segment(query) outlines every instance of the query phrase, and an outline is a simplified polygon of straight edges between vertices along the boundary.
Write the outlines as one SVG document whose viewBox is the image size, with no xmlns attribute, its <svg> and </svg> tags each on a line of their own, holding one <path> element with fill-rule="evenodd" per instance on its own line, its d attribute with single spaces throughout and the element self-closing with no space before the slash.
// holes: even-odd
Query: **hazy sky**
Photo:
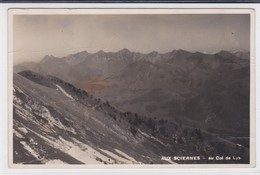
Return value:
<svg viewBox="0 0 260 175">
<path fill-rule="evenodd" d="M 212 53 L 222 50 L 234 51 L 235 50 L 249 50 L 250 46 L 250 16 L 245 14 L 226 14 L 218 15 L 210 14 L 198 15 L 163 14 L 159 15 L 14 15 L 14 53 L 14 63 L 16 64 L 25 61 L 38 61 L 46 55 L 53 55 L 59 57 L 85 50 L 89 52 L 95 52 L 100 50 L 109 51 L 117 51 L 124 48 L 127 48 L 132 51 L 147 53 L 154 50 L 162 53 L 171 51 L 174 49 L 182 49 L 190 51 L 196 51 Z"/>
</svg>

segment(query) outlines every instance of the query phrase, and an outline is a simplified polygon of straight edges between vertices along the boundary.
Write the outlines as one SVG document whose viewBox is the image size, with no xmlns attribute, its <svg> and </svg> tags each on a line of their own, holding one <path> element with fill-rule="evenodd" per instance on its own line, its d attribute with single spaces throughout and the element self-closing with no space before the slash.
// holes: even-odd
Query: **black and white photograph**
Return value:
<svg viewBox="0 0 260 175">
<path fill-rule="evenodd" d="M 254 154 L 255 148 L 254 123 L 255 117 L 252 111 L 254 103 L 252 83 L 254 54 L 253 25 L 253 11 L 249 9 L 216 10 L 212 9 L 184 9 L 180 10 L 168 9 L 82 9 L 78 10 L 54 9 L 9 9 L 9 40 L 12 51 L 9 67 L 10 97 L 9 135 L 10 141 L 10 165 L 22 167 L 38 165 L 46 166 L 95 165 L 105 167 L 122 165 L 147 166 L 158 166 L 177 167 L 181 165 L 238 165 L 253 166 L 255 159 Z"/>
</svg>

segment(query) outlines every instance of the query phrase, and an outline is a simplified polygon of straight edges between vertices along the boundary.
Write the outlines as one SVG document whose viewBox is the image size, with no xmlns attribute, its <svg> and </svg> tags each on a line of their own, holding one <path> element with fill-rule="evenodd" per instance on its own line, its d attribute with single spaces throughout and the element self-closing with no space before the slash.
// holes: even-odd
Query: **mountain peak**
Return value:
<svg viewBox="0 0 260 175">
<path fill-rule="evenodd" d="M 223 57 L 227 57 L 234 56 L 233 54 L 227 51 L 223 50 L 220 51 L 215 54 Z"/>
<path fill-rule="evenodd" d="M 100 54 L 104 54 L 105 52 L 102 50 L 100 50 L 96 53 Z"/>
<path fill-rule="evenodd" d="M 181 49 L 175 49 L 170 52 L 172 53 L 189 53 L 191 52 Z"/>
<path fill-rule="evenodd" d="M 178 49 L 177 52 L 184 53 L 191 53 L 189 51 L 181 49 Z"/>
<path fill-rule="evenodd" d="M 106 53 L 105 51 L 101 50 L 100 50 L 93 55 L 95 55 L 99 57 L 105 57 Z"/>
<path fill-rule="evenodd" d="M 126 48 L 124 48 L 120 50 L 119 49 L 118 53 L 131 53 L 131 51 Z"/>
<path fill-rule="evenodd" d="M 158 54 L 158 52 L 157 51 L 153 51 L 148 54 L 149 55 L 154 56 Z"/>
<path fill-rule="evenodd" d="M 87 54 L 86 55 L 90 53 L 86 51 L 80 51 L 82 52 L 78 52 L 77 54 L 83 55 Z"/>
<path fill-rule="evenodd" d="M 244 59 L 248 59 L 249 61 L 250 57 L 250 52 L 248 51 L 242 51 L 241 50 L 233 52 L 234 55 L 240 58 Z"/>
<path fill-rule="evenodd" d="M 191 52 L 181 49 L 176 50 L 175 48 L 174 51 L 173 49 L 171 53 L 170 51 L 170 55 L 174 57 L 175 57 L 179 56 L 177 57 L 182 56 L 180 57 L 185 56 L 186 56 L 190 54 L 191 54 Z"/>
<path fill-rule="evenodd" d="M 52 55 L 45 55 L 41 61 L 40 62 L 40 63 L 44 63 L 51 60 L 56 59 L 54 58 L 57 58 Z"/>
</svg>

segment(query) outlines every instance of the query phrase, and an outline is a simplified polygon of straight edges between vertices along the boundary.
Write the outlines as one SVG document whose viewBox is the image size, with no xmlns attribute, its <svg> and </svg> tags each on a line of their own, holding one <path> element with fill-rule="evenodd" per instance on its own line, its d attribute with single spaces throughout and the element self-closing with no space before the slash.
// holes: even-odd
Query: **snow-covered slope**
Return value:
<svg viewBox="0 0 260 175">
<path fill-rule="evenodd" d="M 63 83 L 57 82 L 53 79 L 53 83 L 57 87 L 49 87 L 41 85 L 29 80 L 18 74 L 14 74 L 14 85 L 13 92 L 14 96 L 13 115 L 13 121 L 14 163 L 23 164 L 116 164 L 135 164 L 155 162 L 158 163 L 168 163 L 165 161 L 160 161 L 160 155 L 165 153 L 170 150 L 161 143 L 154 145 L 154 141 L 149 139 L 139 131 L 134 137 L 129 129 L 130 125 L 125 119 L 115 119 L 107 114 L 109 112 L 104 106 L 103 108 L 107 113 L 97 109 L 92 100 L 86 100 L 85 105 L 81 99 L 66 88 Z M 159 149 L 156 153 L 149 148 L 157 145 Z M 88 96 L 95 101 L 94 97 Z M 43 77 L 33 77 L 37 79 Z M 35 73 L 34 76 L 40 76 Z"/>
</svg>

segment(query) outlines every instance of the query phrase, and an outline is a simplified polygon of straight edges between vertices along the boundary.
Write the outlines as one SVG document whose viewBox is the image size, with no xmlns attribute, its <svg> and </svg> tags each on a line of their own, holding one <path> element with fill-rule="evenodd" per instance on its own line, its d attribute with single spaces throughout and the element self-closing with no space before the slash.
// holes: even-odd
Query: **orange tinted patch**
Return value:
<svg viewBox="0 0 260 175">
<path fill-rule="evenodd" d="M 98 78 L 95 78 L 91 80 L 85 80 L 85 81 L 80 83 L 82 88 L 88 92 L 93 94 L 97 94 L 98 93 L 108 86 L 108 81 L 101 79 L 101 77 L 96 77 Z"/>
</svg>

